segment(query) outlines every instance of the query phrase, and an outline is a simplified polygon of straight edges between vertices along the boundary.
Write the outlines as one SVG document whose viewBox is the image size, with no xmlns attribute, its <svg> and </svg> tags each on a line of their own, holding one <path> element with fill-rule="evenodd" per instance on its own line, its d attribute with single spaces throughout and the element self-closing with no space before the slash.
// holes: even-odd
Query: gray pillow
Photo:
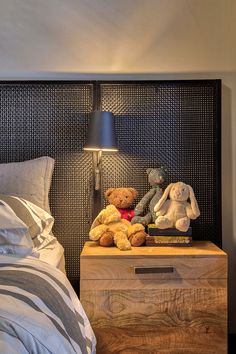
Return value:
<svg viewBox="0 0 236 354">
<path fill-rule="evenodd" d="M 54 167 L 54 159 L 46 156 L 35 159 L 22 162 L 17 162 L 2 164 L 0 164 L 0 193 L 3 194 L 18 196 L 23 198 L 31 202 L 50 213 L 49 200 L 48 196 L 50 188 L 52 175 Z"/>
</svg>

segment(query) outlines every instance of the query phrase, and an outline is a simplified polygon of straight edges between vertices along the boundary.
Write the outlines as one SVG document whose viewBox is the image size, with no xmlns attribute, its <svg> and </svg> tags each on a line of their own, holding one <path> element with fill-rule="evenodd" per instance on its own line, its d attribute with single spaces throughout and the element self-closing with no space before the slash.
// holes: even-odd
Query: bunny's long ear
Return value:
<svg viewBox="0 0 236 354">
<path fill-rule="evenodd" d="M 102 220 L 104 215 L 105 212 L 106 214 L 106 210 L 112 206 L 110 205 L 100 211 L 98 215 L 95 218 L 90 228 L 90 230 L 91 230 L 97 226 L 101 225 L 102 224 Z M 114 207 L 113 204 L 112 207 Z"/>
<path fill-rule="evenodd" d="M 174 184 L 175 183 L 170 183 L 166 188 L 162 196 L 156 205 L 155 204 L 154 210 L 155 212 L 159 211 L 166 200 L 168 198 L 169 194 L 170 191 Z"/>
<path fill-rule="evenodd" d="M 93 222 L 90 228 L 90 230 L 91 230 L 102 223 L 100 221 L 102 215 L 104 212 L 104 210 L 102 210 L 96 217 Z"/>
<path fill-rule="evenodd" d="M 189 192 L 189 199 L 190 197 L 191 208 L 196 219 L 198 216 L 199 218 L 200 212 L 197 201 L 195 197 L 194 191 L 193 190 L 191 186 L 189 185 L 188 184 Z"/>
</svg>

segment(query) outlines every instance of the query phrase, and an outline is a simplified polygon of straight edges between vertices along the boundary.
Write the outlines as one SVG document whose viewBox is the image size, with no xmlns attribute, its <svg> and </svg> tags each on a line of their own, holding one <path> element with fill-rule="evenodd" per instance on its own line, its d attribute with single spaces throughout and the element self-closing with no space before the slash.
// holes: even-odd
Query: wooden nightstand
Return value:
<svg viewBox="0 0 236 354">
<path fill-rule="evenodd" d="M 211 242 L 193 242 L 193 247 L 146 247 L 134 248 L 129 251 L 121 251 L 116 248 L 103 248 L 90 241 L 86 243 L 81 255 L 81 269 L 80 296 L 82 304 L 90 320 L 98 341 L 97 354 L 121 353 L 198 354 L 227 354 L 227 255 Z"/>
</svg>

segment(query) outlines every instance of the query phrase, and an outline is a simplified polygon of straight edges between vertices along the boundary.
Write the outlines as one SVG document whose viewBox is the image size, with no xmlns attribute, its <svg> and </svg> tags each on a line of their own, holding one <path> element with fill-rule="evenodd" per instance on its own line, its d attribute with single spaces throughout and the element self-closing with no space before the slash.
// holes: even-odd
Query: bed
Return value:
<svg viewBox="0 0 236 354">
<path fill-rule="evenodd" d="M 38 251 L 40 260 L 54 266 L 66 274 L 65 266 L 65 262 L 64 249 L 63 247 L 57 239 L 54 244 L 50 244 L 42 249 Z"/>
<path fill-rule="evenodd" d="M 43 157 L 33 160 L 14 163 L 0 164 L 0 305 L 0 353 L 18 354 L 33 353 L 47 354 L 52 353 L 95 353 L 96 339 L 88 319 L 76 294 L 66 276 L 65 267 L 64 249 L 53 233 L 54 219 L 50 211 L 48 196 L 54 164 L 54 160 L 49 157 Z"/>
</svg>

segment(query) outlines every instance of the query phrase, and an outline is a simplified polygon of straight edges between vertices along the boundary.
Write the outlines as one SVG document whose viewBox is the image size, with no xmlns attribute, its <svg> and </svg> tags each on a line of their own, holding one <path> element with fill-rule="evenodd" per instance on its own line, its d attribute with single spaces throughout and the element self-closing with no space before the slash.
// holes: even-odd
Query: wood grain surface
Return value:
<svg viewBox="0 0 236 354">
<path fill-rule="evenodd" d="M 95 257 L 97 256 L 105 258 L 105 257 L 112 258 L 123 258 L 141 256 L 145 258 L 149 258 L 150 256 L 167 257 L 165 256 L 173 257 L 173 255 L 182 257 L 183 256 L 197 257 L 222 256 L 226 256 L 226 253 L 216 246 L 216 245 L 209 241 L 193 241 L 193 247 L 147 247 L 149 246 L 141 247 L 134 247 L 130 250 L 124 251 L 119 250 L 117 247 L 100 247 L 97 243 L 92 241 L 85 242 L 85 244 L 81 254 L 82 257 L 88 257 L 90 256 Z"/>
<path fill-rule="evenodd" d="M 221 332 L 221 329 L 214 328 L 214 332 L 213 333 L 206 327 L 204 332 L 200 332 L 197 327 L 193 328 L 189 327 L 188 329 L 175 327 L 176 328 L 168 328 L 164 327 L 159 329 L 147 330 L 136 324 L 135 329 L 129 328 L 116 328 L 112 327 L 106 328 L 96 328 L 97 346 L 97 354 L 157 354 L 227 354 L 227 347 L 225 343 L 225 334 Z"/>
<path fill-rule="evenodd" d="M 160 327 L 163 325 L 170 327 L 178 326 L 182 327 L 189 326 L 194 326 L 197 322 L 197 326 L 202 323 L 209 325 L 213 324 L 221 327 L 222 320 L 225 326 L 227 302 L 226 289 L 219 288 L 177 289 L 170 289 L 146 290 L 141 289 L 133 290 L 115 290 L 93 291 L 83 292 L 81 299 L 86 312 L 94 326 L 111 326 L 126 327 L 140 323 L 146 327 Z"/>
<path fill-rule="evenodd" d="M 223 288 L 227 289 L 227 281 L 224 279 L 178 279 L 170 280 L 166 279 L 162 280 L 159 280 L 154 283 L 153 280 L 127 280 L 117 281 L 113 279 L 111 280 L 101 280 L 97 281 L 93 280 L 85 280 L 81 281 L 80 289 L 82 292 L 88 290 L 96 291 L 109 290 L 123 290 L 121 289 L 130 290 L 148 289 L 151 291 L 154 289 L 184 289 L 191 288 L 195 289 L 202 288 Z"/>
<path fill-rule="evenodd" d="M 81 279 L 114 279 L 118 280 L 125 279 L 135 280 L 140 279 L 151 279 L 155 280 L 162 279 L 198 279 L 202 278 L 223 279 L 227 277 L 227 264 L 225 261 L 225 257 L 217 257 L 213 256 L 208 258 L 204 257 L 176 257 L 174 254 L 171 258 L 161 257 L 162 258 L 150 256 L 149 258 L 136 257 L 132 258 L 124 257 L 121 262 L 119 258 L 109 259 L 101 257 L 94 257 L 92 263 L 89 258 L 84 258 L 81 264 Z M 160 268 L 164 266 L 169 266 L 173 267 L 173 273 L 161 273 L 135 274 L 134 269 L 135 267 L 139 267 L 148 268 L 146 267 Z"/>
<path fill-rule="evenodd" d="M 141 352 L 148 353 L 197 353 L 226 354 L 227 324 L 227 290 L 222 288 L 205 288 L 193 289 L 187 289 L 137 290 L 91 291 L 83 293 L 82 303 L 89 318 L 98 340 L 98 353 L 137 353 Z M 120 333 L 120 340 L 119 341 L 118 333 Z M 209 340 L 212 341 L 209 347 Z"/>
<path fill-rule="evenodd" d="M 97 349 L 97 354 L 122 353 L 142 353 L 149 354 L 153 353 L 168 354 L 227 354 L 227 255 L 213 244 L 207 243 L 204 251 L 204 243 L 198 243 L 193 250 L 186 249 L 177 250 L 171 254 L 169 250 L 163 248 L 150 252 L 149 248 L 137 251 L 137 249 L 131 250 L 129 255 L 124 252 L 111 250 L 110 257 L 104 257 L 100 247 L 95 247 L 95 252 L 93 256 L 91 250 L 94 246 L 90 243 L 86 245 L 81 258 L 81 301 L 94 330 L 98 342 Z M 134 274 L 133 267 L 138 266 L 160 266 L 173 265 L 175 269 L 174 273 L 152 274 Z M 110 250 L 106 249 L 106 256 Z"/>
</svg>

